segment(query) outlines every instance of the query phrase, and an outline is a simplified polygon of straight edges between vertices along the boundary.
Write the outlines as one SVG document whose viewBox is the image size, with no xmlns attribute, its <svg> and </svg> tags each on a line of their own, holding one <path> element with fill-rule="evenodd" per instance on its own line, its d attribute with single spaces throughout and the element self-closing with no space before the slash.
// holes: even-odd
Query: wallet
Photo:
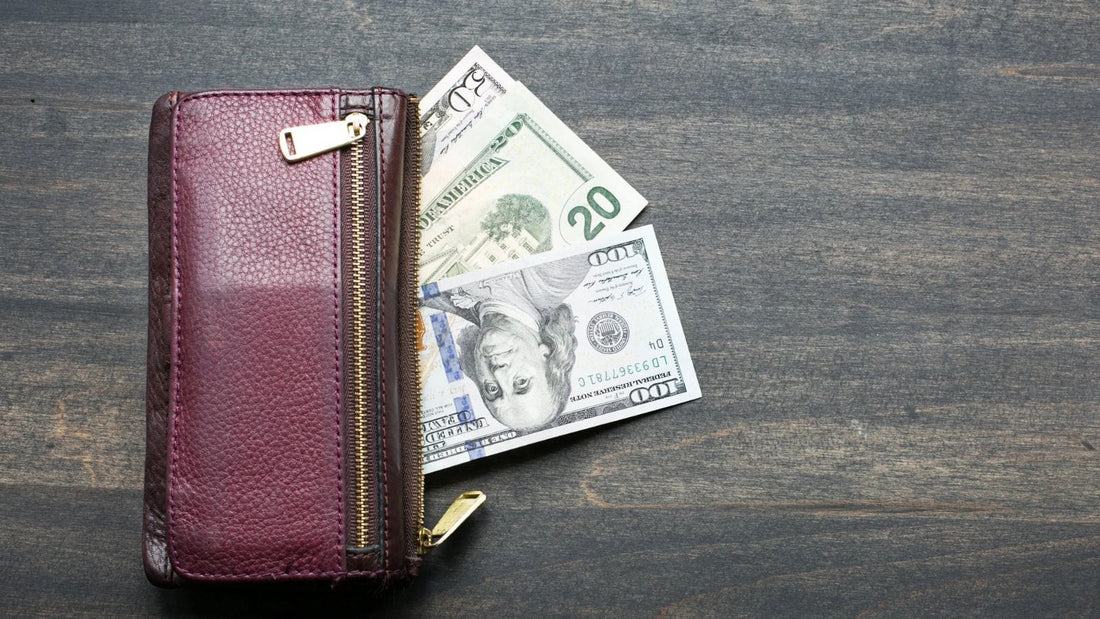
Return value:
<svg viewBox="0 0 1100 619">
<path fill-rule="evenodd" d="M 464 493 L 431 531 L 424 527 L 419 408 L 417 285 L 420 158 L 417 100 L 399 89 L 320 89 L 168 93 L 155 102 L 150 130 L 148 172 L 149 252 L 147 419 L 143 552 L 146 575 L 156 585 L 171 586 L 198 581 L 314 580 L 334 582 L 354 579 L 393 583 L 415 575 L 424 552 L 441 542 L 485 497 L 478 492 Z"/>
</svg>

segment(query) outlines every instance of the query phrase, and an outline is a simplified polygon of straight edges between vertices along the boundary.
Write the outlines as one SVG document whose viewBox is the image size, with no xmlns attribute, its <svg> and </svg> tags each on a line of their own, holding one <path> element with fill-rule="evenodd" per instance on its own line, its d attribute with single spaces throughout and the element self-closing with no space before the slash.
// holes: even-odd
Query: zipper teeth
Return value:
<svg viewBox="0 0 1100 619">
<path fill-rule="evenodd" d="M 423 434 L 421 427 L 422 401 L 422 378 L 420 374 L 418 358 L 414 381 L 415 391 L 415 428 L 418 448 L 416 465 L 419 472 L 418 479 L 418 529 L 423 529 L 424 511 Z M 419 98 L 414 96 L 409 97 L 413 127 L 412 136 L 413 159 L 414 189 L 414 205 L 419 212 L 421 201 L 421 145 L 419 115 Z M 418 302 L 417 292 L 419 277 L 420 247 L 418 228 L 413 228 L 413 254 L 409 290 L 408 307 L 415 308 Z M 408 326 L 414 337 L 406 341 L 412 342 L 418 332 L 415 324 Z M 417 226 L 417 220 L 413 217 L 412 223 Z M 420 320 L 418 310 L 415 319 Z"/>
<path fill-rule="evenodd" d="M 354 535 L 354 545 L 359 548 L 368 546 L 368 476 L 366 451 L 368 442 L 365 406 L 367 399 L 368 369 L 366 361 L 366 326 L 363 317 L 366 313 L 366 289 L 364 222 L 363 185 L 364 150 L 361 140 L 351 145 L 350 151 L 352 196 L 351 203 L 351 247 L 352 284 L 351 288 L 352 304 L 352 343 L 354 408 L 353 419 L 353 456 L 355 476 Z"/>
</svg>

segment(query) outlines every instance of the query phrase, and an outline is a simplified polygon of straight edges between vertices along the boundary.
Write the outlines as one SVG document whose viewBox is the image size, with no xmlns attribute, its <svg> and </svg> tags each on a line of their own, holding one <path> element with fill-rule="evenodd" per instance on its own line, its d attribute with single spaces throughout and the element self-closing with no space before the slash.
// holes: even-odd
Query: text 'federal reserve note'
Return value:
<svg viewBox="0 0 1100 619">
<path fill-rule="evenodd" d="M 424 449 L 424 472 L 428 473 L 521 446 L 695 399 L 701 395 L 652 227 L 648 226 L 589 242 L 531 256 L 498 267 L 453 277 L 421 287 L 419 360 L 423 386 L 421 425 Z"/>
</svg>

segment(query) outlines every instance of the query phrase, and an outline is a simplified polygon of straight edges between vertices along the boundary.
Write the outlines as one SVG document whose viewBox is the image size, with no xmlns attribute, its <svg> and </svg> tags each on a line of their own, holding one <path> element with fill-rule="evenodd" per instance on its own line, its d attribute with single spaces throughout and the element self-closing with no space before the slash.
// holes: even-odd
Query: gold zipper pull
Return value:
<svg viewBox="0 0 1100 619">
<path fill-rule="evenodd" d="M 486 496 L 481 491 L 468 491 L 461 494 L 451 505 L 441 518 L 431 530 L 421 527 L 418 554 L 426 554 L 430 549 L 440 545 L 486 500 Z"/>
<path fill-rule="evenodd" d="M 291 162 L 295 162 L 348 145 L 364 137 L 367 133 L 366 128 L 370 121 L 369 117 L 362 113 L 354 112 L 347 115 L 343 120 L 286 128 L 279 132 L 278 139 L 279 146 L 284 158 Z"/>
</svg>

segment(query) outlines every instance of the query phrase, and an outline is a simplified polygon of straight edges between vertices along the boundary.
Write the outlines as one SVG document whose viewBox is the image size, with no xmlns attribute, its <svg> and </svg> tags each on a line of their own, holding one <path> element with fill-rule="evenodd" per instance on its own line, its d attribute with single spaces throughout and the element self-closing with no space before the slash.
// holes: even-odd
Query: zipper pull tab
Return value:
<svg viewBox="0 0 1100 619">
<path fill-rule="evenodd" d="M 431 530 L 421 527 L 418 554 L 426 554 L 430 549 L 440 545 L 486 500 L 486 496 L 481 491 L 468 491 L 461 494 L 451 505 L 441 518 Z"/>
<path fill-rule="evenodd" d="M 367 133 L 366 128 L 370 121 L 369 117 L 362 113 L 356 112 L 347 115 L 343 120 L 286 128 L 279 132 L 278 141 L 280 149 L 285 159 L 292 162 L 300 161 L 350 144 L 364 137 Z"/>
</svg>

